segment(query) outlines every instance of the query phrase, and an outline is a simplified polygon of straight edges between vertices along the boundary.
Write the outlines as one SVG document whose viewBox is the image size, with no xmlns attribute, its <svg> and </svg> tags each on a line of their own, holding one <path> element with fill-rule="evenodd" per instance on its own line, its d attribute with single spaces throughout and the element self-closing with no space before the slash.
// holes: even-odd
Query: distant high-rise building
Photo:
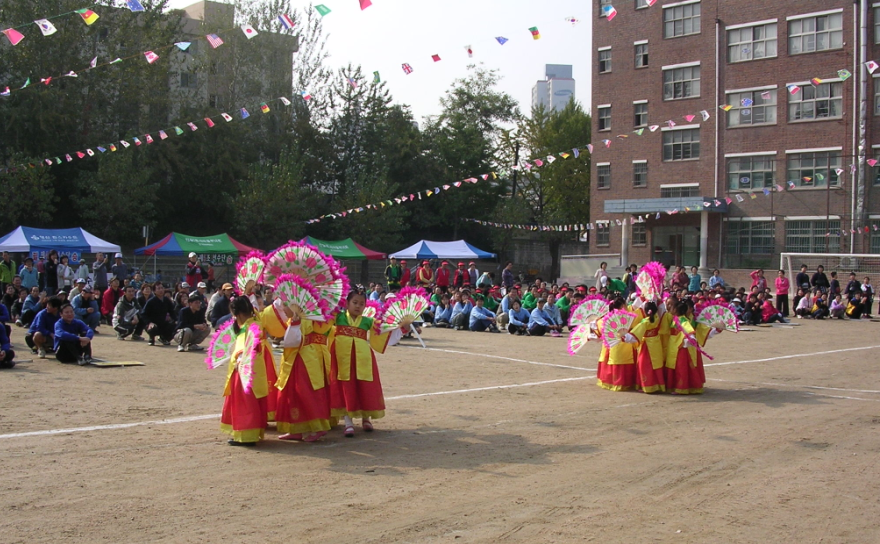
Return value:
<svg viewBox="0 0 880 544">
<path fill-rule="evenodd" d="M 562 110 L 575 95 L 575 81 L 572 77 L 572 65 L 565 65 L 547 64 L 545 68 L 545 79 L 537 81 L 532 92 L 532 106 L 542 106 L 546 109 L 557 111 Z"/>
</svg>

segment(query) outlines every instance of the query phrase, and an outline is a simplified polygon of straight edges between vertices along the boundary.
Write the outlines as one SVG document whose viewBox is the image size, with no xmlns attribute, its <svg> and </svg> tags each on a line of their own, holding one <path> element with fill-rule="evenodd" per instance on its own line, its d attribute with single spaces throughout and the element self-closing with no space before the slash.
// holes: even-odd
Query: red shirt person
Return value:
<svg viewBox="0 0 880 544">
<path fill-rule="evenodd" d="M 400 282 L 401 287 L 405 287 L 409 285 L 411 280 L 411 270 L 407 267 L 406 260 L 401 260 L 400 264 L 402 271 L 401 275 Z"/>
<path fill-rule="evenodd" d="M 203 281 L 203 277 L 204 271 L 201 263 L 196 253 L 191 251 L 189 254 L 189 261 L 186 265 L 186 277 L 185 281 L 190 285 L 197 285 L 198 283 Z"/>
<path fill-rule="evenodd" d="M 436 278 L 435 282 L 436 286 L 441 288 L 443 292 L 447 292 L 450 285 L 450 272 L 447 267 L 449 263 L 447 261 L 443 261 L 439 267 L 436 272 Z"/>
</svg>

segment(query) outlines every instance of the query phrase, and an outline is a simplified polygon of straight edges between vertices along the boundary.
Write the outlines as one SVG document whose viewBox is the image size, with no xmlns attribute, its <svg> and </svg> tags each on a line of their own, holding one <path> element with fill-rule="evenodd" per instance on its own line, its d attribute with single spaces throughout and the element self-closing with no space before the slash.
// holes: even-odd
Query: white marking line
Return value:
<svg viewBox="0 0 880 544">
<path fill-rule="evenodd" d="M 119 424 L 113 424 L 74 428 L 49 430 L 4 434 L 0 435 L 0 440 L 5 439 L 55 435 L 62 434 L 109 430 L 125 429 L 142 426 L 172 424 L 220 418 L 220 414 L 210 414 L 159 420 Z M 596 376 L 584 376 L 580 377 L 567 378 L 520 384 L 504 385 L 457 390 L 387 397 L 385 401 L 391 401 L 423 397 L 467 393 L 494 390 L 536 386 L 540 385 L 563 382 L 583 380 L 594 378 Z"/>
<path fill-rule="evenodd" d="M 704 364 L 704 367 L 709 367 L 729 365 L 776 361 L 777 360 L 782 360 L 801 357 L 806 357 L 856 351 L 880 348 L 880 346 L 866 346 L 862 347 L 850 348 L 810 353 L 797 354 L 768 358 L 751 360 L 715 363 Z"/>
<path fill-rule="evenodd" d="M 817 386 L 811 385 L 788 384 L 772 382 L 756 382 L 755 385 L 762 385 L 797 388 L 812 389 L 836 391 L 859 393 L 871 393 L 880 394 L 880 390 L 866 390 Z M 740 381 L 712 378 L 708 381 L 716 381 L 734 383 L 739 383 L 749 385 L 749 382 L 740 382 Z"/>
<path fill-rule="evenodd" d="M 479 357 L 492 358 L 515 362 L 519 362 L 528 364 L 578 370 L 585 371 L 592 371 L 592 369 L 580 367 L 556 364 L 532 361 L 506 357 L 495 355 L 443 349 L 435 348 L 418 348 L 414 346 L 400 346 L 411 349 L 418 349 L 423 352 L 426 349 L 429 351 L 435 351 L 455 354 L 459 354 Z"/>
</svg>

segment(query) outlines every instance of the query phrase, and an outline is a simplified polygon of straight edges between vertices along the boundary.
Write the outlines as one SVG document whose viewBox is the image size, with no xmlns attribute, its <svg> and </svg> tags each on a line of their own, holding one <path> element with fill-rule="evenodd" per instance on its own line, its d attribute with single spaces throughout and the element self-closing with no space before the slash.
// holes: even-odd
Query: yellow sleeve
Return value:
<svg viewBox="0 0 880 544">
<path fill-rule="evenodd" d="M 269 305 L 258 314 L 257 318 L 261 325 L 268 335 L 277 338 L 282 338 L 287 328 L 287 321 L 286 316 L 280 315 L 274 305 Z"/>
<path fill-rule="evenodd" d="M 643 341 L 644 335 L 647 332 L 650 321 L 648 318 L 644 318 L 639 321 L 640 322 L 630 330 L 630 334 L 637 338 L 640 342 Z"/>
</svg>

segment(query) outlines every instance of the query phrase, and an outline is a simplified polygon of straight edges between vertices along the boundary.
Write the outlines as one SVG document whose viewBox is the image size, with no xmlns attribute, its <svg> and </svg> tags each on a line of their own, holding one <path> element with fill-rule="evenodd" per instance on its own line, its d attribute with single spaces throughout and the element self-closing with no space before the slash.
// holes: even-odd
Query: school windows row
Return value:
<svg viewBox="0 0 880 544">
<path fill-rule="evenodd" d="M 840 49 L 844 48 L 843 8 L 824 12 L 795 15 L 787 18 L 788 54 L 794 55 Z M 778 57 L 778 19 L 772 19 L 726 26 L 727 63 L 736 63 Z M 663 8 L 663 35 L 665 39 L 701 34 L 701 4 L 699 0 L 682 3 Z M 636 68 L 647 67 L 647 41 L 636 42 Z M 880 44 L 880 7 L 874 7 L 874 43 Z M 603 6 L 612 4 L 611 0 L 600 0 L 599 18 L 605 17 Z M 636 9 L 647 8 L 646 0 L 636 0 Z M 644 59 L 640 59 L 639 49 L 643 49 Z M 610 53 L 608 69 L 610 72 Z"/>
<path fill-rule="evenodd" d="M 779 220 L 748 220 L 724 220 L 726 234 L 725 251 L 731 255 L 772 255 L 778 252 L 808 253 L 839 252 L 841 240 L 841 223 L 840 219 L 822 220 Z M 631 247 L 646 247 L 648 242 L 646 223 L 635 223 L 631 225 Z M 596 222 L 596 246 L 601 247 L 610 247 L 611 222 Z M 870 230 L 869 253 L 880 254 L 880 219 L 872 219 L 869 224 Z M 776 234 L 778 224 L 784 235 L 784 249 L 777 247 Z"/>
<path fill-rule="evenodd" d="M 821 83 L 797 82 L 785 84 L 798 86 L 794 93 L 787 93 L 787 119 L 788 123 L 841 119 L 843 115 L 843 82 L 838 79 L 834 81 L 825 80 Z M 749 127 L 777 125 L 778 89 L 777 85 L 766 86 L 735 90 L 726 92 L 726 129 Z M 699 98 L 699 66 L 664 70 L 664 101 L 684 96 Z M 650 127 L 648 100 L 637 100 L 632 103 L 632 125 L 634 129 Z M 597 105 L 597 131 L 612 131 L 612 104 Z M 874 116 L 880 116 L 880 84 L 874 84 Z"/>
<path fill-rule="evenodd" d="M 810 150 L 786 151 L 784 161 L 785 167 L 784 178 L 779 178 L 777 151 L 757 152 L 753 154 L 729 154 L 725 157 L 727 181 L 726 188 L 731 192 L 798 188 L 839 188 L 845 167 L 841 149 Z M 699 129 L 688 129 L 663 132 L 663 162 L 690 159 L 699 159 Z M 649 161 L 642 159 L 631 161 L 632 176 L 630 185 L 634 188 L 648 188 Z M 607 190 L 612 187 L 612 162 L 596 162 L 596 189 Z M 877 161 L 874 166 L 868 165 L 868 176 L 874 186 L 880 187 L 880 148 L 874 148 L 874 157 L 867 160 Z M 661 194 L 661 197 L 677 197 L 700 196 L 687 194 Z"/>
</svg>

